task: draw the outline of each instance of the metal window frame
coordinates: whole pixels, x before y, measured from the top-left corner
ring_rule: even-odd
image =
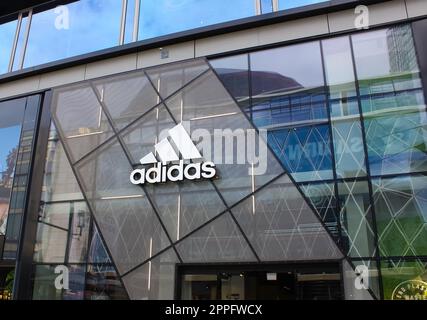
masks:
[[[29,35],[31,27],[33,13],[33,9],[31,8],[27,10],[19,12],[15,34],[9,61],[8,72],[12,72],[14,64],[18,57],[17,58],[18,43],[20,39],[20,35],[22,27],[22,23],[25,15],[26,15],[27,21],[25,32],[23,35],[23,43],[19,53],[19,59],[18,70],[23,69],[26,51],[27,48]]]

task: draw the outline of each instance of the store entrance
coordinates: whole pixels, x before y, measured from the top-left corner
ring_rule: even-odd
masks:
[[[337,300],[342,299],[340,268],[339,263],[319,263],[321,264],[267,265],[262,264],[254,265],[249,264],[216,266],[208,265],[178,265],[177,297],[183,300]]]

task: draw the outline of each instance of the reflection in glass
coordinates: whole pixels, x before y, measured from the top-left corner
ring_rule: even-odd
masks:
[[[127,300],[128,298],[125,290],[122,285],[112,265],[98,264],[92,264],[87,266],[86,281],[84,296],[84,300]]]
[[[348,180],[338,183],[338,191],[341,210],[340,214],[341,226],[344,240],[346,244],[348,255],[352,257],[371,257],[375,254],[374,233],[372,225],[372,217],[368,184],[366,181],[351,181]]]
[[[371,171],[371,175],[379,175],[423,171],[427,169],[427,136],[426,132],[427,116],[422,90],[384,95],[367,98],[362,99],[362,106],[364,114],[367,146]]]
[[[82,300],[84,295],[85,279],[85,266],[73,265],[67,265],[69,276],[69,289],[56,289],[55,284],[55,280],[59,274],[54,272],[57,265],[35,265],[33,292],[32,300]]]
[[[345,99],[356,95],[355,79],[349,37],[345,36],[322,41],[323,54],[326,79],[330,94],[330,99]]]
[[[376,31],[360,33],[352,37],[357,74],[359,82],[360,92],[363,95],[384,92],[392,92],[409,89],[419,88],[421,84],[414,45],[412,37],[410,25],[398,26],[400,25]]]
[[[70,57],[111,47],[118,45],[121,13],[121,1],[113,0],[82,0],[67,4],[69,16],[67,26],[63,11],[56,11],[56,8],[38,13],[33,15],[26,53],[24,67],[28,67]]]
[[[416,259],[412,261],[392,260],[381,262],[381,271],[384,295],[384,299],[389,300],[427,300],[427,294],[425,288],[427,288],[427,260]]]
[[[13,111],[18,110],[17,116],[25,104],[25,112],[22,124],[22,129],[20,134],[19,147],[16,152],[16,165],[14,175],[7,226],[3,257],[6,259],[15,259],[17,255],[18,247],[21,234],[22,222],[25,210],[29,177],[31,170],[33,151],[33,146],[35,138],[35,129],[37,125],[38,113],[42,95],[29,96],[29,97],[17,100],[13,100],[5,103],[12,103]]]
[[[157,1],[142,1],[141,5],[139,31],[139,39],[142,40],[161,36],[177,32],[183,31],[247,17],[255,15],[255,7],[253,1],[243,0],[235,0],[231,1],[225,0],[218,0],[214,1],[208,0],[161,0]]]
[[[342,276],[344,288],[345,296],[345,300],[367,300],[380,299],[378,270],[377,262],[370,260],[356,260],[352,261],[352,265],[347,261],[343,259],[342,270],[343,276]],[[364,283],[369,286],[360,288],[356,288],[355,284],[358,280],[360,275],[360,271],[356,272],[354,268],[358,268],[358,270],[368,270],[368,277]]]
[[[309,94],[303,94],[309,90],[322,87],[324,82],[319,42],[310,42],[274,49],[261,51],[250,54],[251,64],[252,92],[256,104],[262,101],[270,101],[270,103],[280,100],[282,95],[286,93],[299,93],[303,96],[309,97]]]
[[[6,224],[10,201],[15,172],[15,167],[18,156],[18,145],[20,137],[25,107],[25,103],[26,99],[19,99],[6,102],[0,103],[0,139],[1,143],[0,148],[0,235],[4,235],[6,231]]]
[[[170,300],[174,299],[175,273],[175,265],[180,262],[173,249],[170,249],[146,263],[145,264],[129,274],[123,277],[123,281],[129,293],[130,299],[135,300]]]
[[[52,125],[50,132],[46,160],[44,177],[44,181],[42,189],[42,201],[47,202],[73,200],[82,200],[83,196],[81,192],[66,155],[62,144],[59,140],[57,133]]]
[[[13,20],[13,21],[6,23],[0,25],[0,58],[1,56],[0,63],[0,74],[8,72],[9,60],[11,53],[17,25],[17,20]]]
[[[46,205],[42,207],[39,217],[37,237],[34,253],[34,261],[52,263],[69,262],[76,263],[85,261],[86,257],[89,228],[90,225],[88,208],[84,202],[60,202]]]
[[[324,2],[329,1],[327,0],[278,0],[279,2],[279,9],[282,10],[294,8],[309,5]]]
[[[426,176],[422,175],[416,175],[412,176],[406,176],[387,179],[383,178],[373,180],[373,187],[379,242],[379,248],[382,256],[423,256],[427,255],[427,183]]]
[[[223,58],[218,59],[210,60],[210,63],[215,70],[224,85],[235,99],[239,102],[239,106],[243,108],[249,106],[249,81],[248,58],[248,54],[243,54],[245,55],[240,55]]]
[[[235,206],[232,211],[255,250],[262,261],[326,260],[339,258],[341,254],[328,233],[320,222],[320,220],[303,199],[301,195],[288,176],[283,176],[258,192],[252,197]]]

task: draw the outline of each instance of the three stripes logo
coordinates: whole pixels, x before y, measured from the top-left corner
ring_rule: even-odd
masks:
[[[132,184],[138,185],[148,183],[152,184],[170,181],[174,182],[178,181],[189,180],[208,179],[212,178],[217,174],[214,162],[202,162],[202,156],[196,147],[182,124],[179,124],[168,131],[168,137],[162,140],[155,145],[155,153],[151,152],[139,160],[142,165],[148,165],[152,164],[153,166],[147,170],[145,168],[133,170],[129,178]]]

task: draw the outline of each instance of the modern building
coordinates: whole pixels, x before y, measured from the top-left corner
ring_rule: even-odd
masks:
[[[191,299],[197,300],[286,299],[427,299],[427,0],[390,0],[386,1],[322,0],[126,0],[18,1],[0,3],[0,299]]]

